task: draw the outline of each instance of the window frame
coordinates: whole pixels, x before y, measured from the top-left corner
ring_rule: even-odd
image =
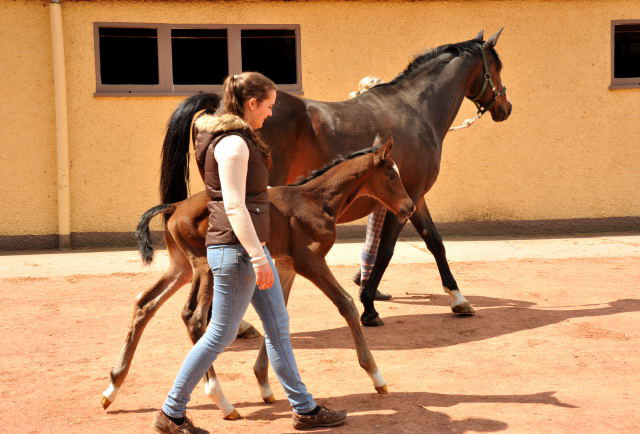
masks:
[[[241,35],[242,30],[295,30],[296,70],[296,84],[277,84],[278,89],[296,94],[302,94],[300,24],[179,24],[157,23],[111,22],[93,22],[96,89],[94,96],[98,97],[145,96],[187,96],[199,93],[210,92],[220,93],[223,85],[173,85],[173,63],[171,45],[171,29],[227,29],[227,43],[229,74],[238,74],[242,72]],[[102,84],[101,78],[100,63],[99,29],[104,27],[125,28],[153,28],[157,29],[158,47],[158,61],[159,83],[155,85],[126,85]]]
[[[615,34],[616,26],[621,25],[636,24],[640,25],[640,19],[635,19],[631,20],[627,19],[628,20],[612,20],[611,23],[611,82],[609,89],[613,90],[618,89],[640,89],[640,77],[616,78],[615,75]]]

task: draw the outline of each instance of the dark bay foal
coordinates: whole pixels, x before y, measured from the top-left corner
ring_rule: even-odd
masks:
[[[386,385],[366,344],[359,322],[358,311],[352,298],[335,279],[325,260],[325,256],[335,242],[337,222],[348,207],[356,218],[365,217],[379,202],[402,221],[407,220],[416,208],[405,190],[395,164],[390,158],[391,140],[380,146],[380,138],[376,137],[373,147],[353,153],[346,157],[338,159],[295,184],[269,189],[271,232],[268,248],[276,262],[286,301],[297,273],[310,280],[334,303],[349,326],[355,345],[360,366],[368,373],[378,393],[387,393]],[[212,298],[212,277],[206,257],[205,243],[208,215],[206,210],[207,196],[201,192],[181,202],[156,206],[142,216],[137,232],[141,252],[145,263],[151,262],[153,254],[148,225],[154,215],[162,213],[166,216],[165,237],[170,259],[170,267],[157,283],[137,297],[132,321],[118,364],[111,370],[111,383],[102,395],[102,404],[105,409],[112,403],[128,372],[136,348],[145,327],[160,306],[182,286],[192,280],[191,291],[182,315],[192,341],[196,342],[206,330]],[[205,376],[205,391],[218,406],[226,419],[236,419],[240,416],[223,394],[212,366]],[[274,401],[267,374],[268,363],[264,339],[254,368],[263,400],[269,404]],[[353,213],[353,205],[357,200],[361,205],[357,213]],[[372,201],[358,201],[364,197],[376,199]]]

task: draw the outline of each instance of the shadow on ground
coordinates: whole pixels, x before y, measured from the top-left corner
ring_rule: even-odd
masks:
[[[469,296],[469,300],[476,308],[477,314],[472,317],[459,317],[449,313],[403,315],[383,317],[386,326],[374,328],[363,328],[368,346],[372,350],[405,350],[444,347],[484,340],[500,336],[550,325],[574,318],[593,317],[640,311],[640,299],[623,299],[614,301],[603,307],[577,309],[545,308],[535,308],[533,303],[509,299],[502,299],[479,296]],[[351,349],[354,345],[347,325],[343,327],[309,332],[291,333],[293,348],[300,349],[321,349],[340,348]],[[420,296],[402,297],[395,299],[396,303],[423,304],[448,306],[448,297],[430,294]],[[256,348],[259,344],[259,340],[236,340],[226,351],[243,351]],[[393,339],[401,333],[404,339]]]

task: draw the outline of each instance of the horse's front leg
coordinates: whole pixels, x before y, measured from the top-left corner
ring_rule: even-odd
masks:
[[[205,257],[197,257],[192,260],[193,270],[193,279],[190,293],[182,312],[182,317],[192,343],[195,344],[204,334],[208,325],[212,301],[212,275],[208,264]],[[242,418],[234,406],[228,401],[223,393],[214,368],[210,366],[204,376],[204,389],[205,393],[216,405],[221,410],[224,419],[231,420],[236,420]]]
[[[445,292],[452,297],[451,310],[455,313],[461,315],[472,315],[476,312],[471,305],[461,293],[451,272],[446,256],[445,248],[442,239],[435,226],[431,217],[424,198],[416,201],[416,210],[411,217],[411,222],[425,242],[428,249],[434,256]]]
[[[271,404],[275,402],[274,396],[268,380],[268,358],[266,350],[265,338],[263,337],[257,358],[253,369],[259,385],[261,397],[265,403]],[[292,258],[284,257],[276,259],[276,266],[278,274],[282,287],[285,304],[287,304],[290,293],[296,274],[293,268]]]
[[[398,220],[393,213],[387,212],[382,229],[380,243],[377,254],[376,261],[371,274],[361,290],[360,299],[364,307],[364,311],[361,317],[361,323],[365,326],[380,326],[384,325],[377,312],[374,306],[375,293],[386,269],[393,255],[395,244],[400,233],[406,222]]]
[[[387,386],[365,341],[358,319],[358,311],[350,294],[341,287],[330,270],[322,256],[316,255],[300,255],[295,257],[295,268],[297,272],[314,283],[334,304],[345,319],[348,325],[354,341],[360,366],[366,371],[372,380],[376,391],[381,394],[387,394]]]

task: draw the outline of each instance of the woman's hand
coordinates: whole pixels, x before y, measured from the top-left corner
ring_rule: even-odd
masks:
[[[253,267],[256,275],[256,286],[261,290],[266,290],[272,287],[274,283],[274,278],[273,271],[269,263],[268,263]]]

